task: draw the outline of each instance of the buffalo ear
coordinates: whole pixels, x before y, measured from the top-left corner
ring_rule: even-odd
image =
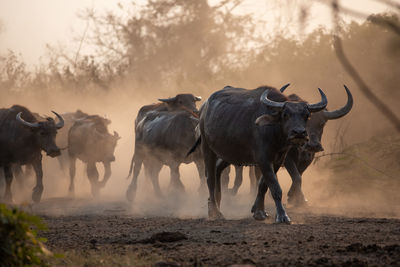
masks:
[[[271,115],[266,114],[261,116],[256,119],[255,124],[258,126],[262,126],[267,125],[273,123],[275,123],[277,120],[277,118]]]

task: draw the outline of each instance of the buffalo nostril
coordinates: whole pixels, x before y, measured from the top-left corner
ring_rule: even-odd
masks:
[[[295,135],[297,136],[306,137],[307,136],[307,132],[304,130],[294,130]]]

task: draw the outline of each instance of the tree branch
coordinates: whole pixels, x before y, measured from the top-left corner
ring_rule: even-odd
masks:
[[[333,21],[334,27],[336,34],[333,36],[334,40],[334,47],[337,57],[345,70],[348,73],[358,86],[361,91],[368,100],[386,117],[397,130],[400,133],[400,120],[393,111],[374,94],[372,89],[367,85],[353,66],[345,54],[343,48],[342,42],[338,34],[340,29],[338,20],[339,6],[337,0],[332,0]]]

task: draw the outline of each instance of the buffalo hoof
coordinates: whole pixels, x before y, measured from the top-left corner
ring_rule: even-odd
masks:
[[[216,210],[217,211],[209,211],[208,216],[210,220],[223,220],[225,219],[223,215],[220,211]]]
[[[100,192],[100,187],[98,186],[92,186],[91,188],[91,192],[93,197],[96,198],[99,196]]]
[[[268,218],[269,216],[265,211],[261,210],[258,210],[253,213],[253,217],[255,220],[262,221]]]
[[[75,192],[74,187],[70,187],[68,191],[68,197],[73,198],[75,198]]]
[[[224,219],[224,217],[222,213],[221,213],[217,207],[209,203],[208,212],[208,216],[210,220],[217,220]]]
[[[135,193],[133,189],[128,188],[127,192],[126,193],[126,197],[128,201],[129,202],[133,202],[135,198]]]
[[[286,213],[285,213],[281,215],[277,215],[275,221],[275,223],[283,223],[290,224],[291,222],[290,218],[289,217]]]
[[[100,188],[104,188],[107,182],[107,180],[104,180],[104,179],[98,183],[98,187]]]
[[[288,197],[288,204],[289,204],[295,207],[307,207],[308,205],[308,200],[303,197],[305,196],[300,196],[296,197]]]
[[[36,186],[33,190],[32,196],[32,200],[36,203],[39,203],[40,202],[43,190],[43,186]]]
[[[75,199],[75,191],[73,191],[69,190],[68,193],[68,197],[73,199],[74,197]]]

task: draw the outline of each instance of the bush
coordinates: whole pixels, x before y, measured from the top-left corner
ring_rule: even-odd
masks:
[[[46,228],[40,217],[30,215],[16,208],[9,209],[6,205],[0,203],[0,266],[14,266],[37,265],[44,265],[43,257],[52,254],[45,248],[44,243],[46,240],[37,236],[37,230],[45,230]]]

